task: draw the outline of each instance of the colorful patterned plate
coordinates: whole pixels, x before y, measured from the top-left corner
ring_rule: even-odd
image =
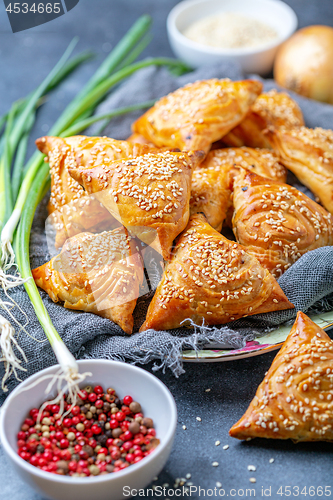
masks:
[[[197,352],[193,350],[183,351],[182,360],[192,362],[217,362],[228,361],[250,357],[263,354],[267,352],[279,349],[280,347],[287,337],[292,327],[290,326],[282,326],[266,335],[255,340],[246,343],[246,346],[240,349],[223,349],[216,344],[216,349],[212,349],[212,345],[204,349]],[[333,326],[333,311],[321,315],[311,316],[311,318],[317,325],[326,330]]]

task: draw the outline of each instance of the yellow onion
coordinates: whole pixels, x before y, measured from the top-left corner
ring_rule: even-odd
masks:
[[[333,104],[333,28],[326,26],[317,25],[304,28],[298,31],[282,45],[277,54],[274,66],[274,75],[276,82],[282,86],[306,97]]]

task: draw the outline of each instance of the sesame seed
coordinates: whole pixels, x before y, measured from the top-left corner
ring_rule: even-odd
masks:
[[[213,461],[215,462],[212,462],[212,466],[215,467],[219,466],[219,463],[217,461]]]

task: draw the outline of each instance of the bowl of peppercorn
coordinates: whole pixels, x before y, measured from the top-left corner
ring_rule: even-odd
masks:
[[[175,402],[170,392],[160,380],[145,370],[125,363],[106,360],[78,360],[80,373],[90,372],[91,376],[83,384],[75,404],[64,394],[62,405],[50,402],[57,393],[45,394],[52,375],[56,375],[59,369],[57,364],[26,379],[8,397],[0,414],[0,437],[2,445],[11,465],[22,479],[44,498],[55,500],[88,500],[92,498],[116,500],[131,496],[148,485],[164,466],[171,452],[176,429],[177,413]]]

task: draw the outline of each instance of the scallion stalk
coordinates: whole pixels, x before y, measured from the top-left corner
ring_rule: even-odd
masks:
[[[44,164],[38,173],[29,191],[29,196],[26,201],[15,239],[15,249],[16,261],[27,292],[30,298],[36,314],[42,326],[54,352],[61,367],[64,373],[71,376],[75,375],[78,371],[76,360],[68,350],[54,326],[43,302],[32,276],[30,265],[30,254],[29,250],[30,234],[33,220],[36,209],[48,181],[49,173],[49,168],[47,164]]]
[[[138,104],[116,109],[108,113],[101,115],[96,115],[86,119],[77,122],[62,133],[60,137],[68,137],[76,135],[80,133],[87,128],[97,122],[104,120],[108,122],[112,119],[119,116],[135,111],[149,108],[155,104],[156,100],[152,100],[142,103]]]

